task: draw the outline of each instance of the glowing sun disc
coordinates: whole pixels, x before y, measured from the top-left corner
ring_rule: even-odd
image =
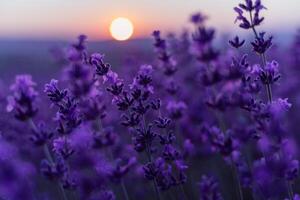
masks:
[[[117,18],[112,21],[110,27],[110,32],[113,38],[120,41],[126,40],[130,38],[132,36],[134,28],[132,23],[129,19],[121,17],[119,18]]]

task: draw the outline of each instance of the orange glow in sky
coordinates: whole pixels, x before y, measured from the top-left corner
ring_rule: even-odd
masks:
[[[42,38],[67,39],[75,37],[79,34],[86,34],[91,40],[104,40],[111,39],[111,34],[109,30],[112,20],[120,16],[124,16],[134,24],[134,34],[131,38],[147,38],[151,36],[152,31],[158,29],[165,33],[170,31],[175,32],[179,32],[188,25],[189,15],[200,10],[209,16],[208,25],[213,25],[220,32],[233,32],[235,35],[240,29],[234,22],[236,15],[232,8],[237,5],[239,1],[235,0],[190,0],[186,1],[180,0],[115,0],[111,1],[103,0],[41,0],[0,0],[0,38]],[[264,5],[269,9],[262,14],[266,19],[262,27],[265,31],[271,28],[277,30],[295,30],[298,26],[300,14],[297,9],[300,7],[300,0],[289,0],[285,2],[285,6],[282,6],[282,0],[264,0]]]

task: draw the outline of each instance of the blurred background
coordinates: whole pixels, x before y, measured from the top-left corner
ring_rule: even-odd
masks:
[[[224,38],[238,34],[247,36],[247,31],[240,30],[234,22],[236,16],[232,9],[240,1],[234,0],[140,0],[63,0],[0,0],[0,71],[2,80],[10,79],[13,74],[31,71],[36,71],[42,68],[56,68],[51,55],[60,47],[64,46],[82,33],[88,36],[91,50],[99,51],[106,54],[115,65],[122,65],[111,58],[118,55],[121,61],[128,59],[126,53],[128,48],[141,54],[148,54],[152,51],[150,35],[153,30],[160,29],[165,35],[171,32],[178,34],[184,29],[190,29],[189,17],[193,12],[201,11],[209,17],[208,24],[216,28],[219,45],[224,45]],[[263,13],[266,18],[262,27],[275,36],[276,43],[282,46],[288,46],[296,32],[300,16],[298,9],[300,5],[300,0],[290,0],[286,1],[278,0],[265,0],[264,4],[269,9]],[[111,22],[118,17],[125,17],[131,21],[134,29],[133,33],[128,40],[119,42],[113,39],[109,30]]]

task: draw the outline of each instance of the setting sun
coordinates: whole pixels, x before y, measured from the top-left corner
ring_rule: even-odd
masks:
[[[133,26],[132,22],[129,19],[121,17],[119,18],[117,18],[112,21],[110,27],[110,32],[113,38],[120,41],[126,40],[130,38],[132,36],[134,27]]]

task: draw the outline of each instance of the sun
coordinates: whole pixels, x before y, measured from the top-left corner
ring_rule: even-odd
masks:
[[[110,32],[113,38],[117,40],[122,41],[129,39],[132,36],[134,29],[132,22],[128,19],[123,17],[121,17],[114,19],[111,23],[110,28]]]

